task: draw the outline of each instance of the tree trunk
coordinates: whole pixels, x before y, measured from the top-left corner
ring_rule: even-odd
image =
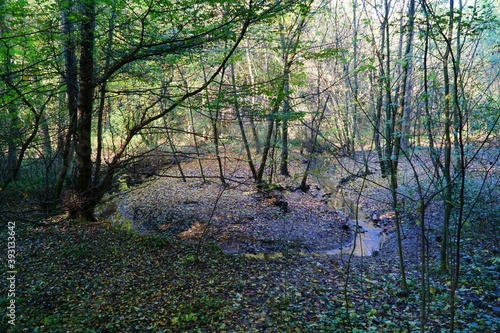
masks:
[[[2,188],[12,181],[16,178],[14,171],[17,159],[17,153],[20,137],[19,131],[21,124],[17,107],[14,101],[10,101],[6,107],[7,111],[8,134],[7,155],[6,165],[2,169],[0,188]],[[12,75],[12,58],[10,45],[2,44],[3,51],[5,58],[2,64],[2,69],[5,74],[4,78],[5,82],[8,86],[14,86]],[[0,38],[8,37],[11,29],[5,22],[5,16],[6,12],[4,12],[5,1],[0,1],[0,8],[2,11],[0,13]]]
[[[281,127],[281,145],[282,143],[280,158],[281,158],[280,165],[280,175],[289,176],[288,165],[289,152],[288,141],[288,119],[290,111],[290,104],[289,106],[290,98],[290,70],[291,62],[289,58],[290,54],[289,53],[293,46],[289,38],[285,38],[283,22],[281,20],[279,25],[280,37],[282,56],[281,54],[283,65],[282,81],[283,79],[282,91],[277,92],[283,95],[283,101]]]
[[[251,101],[251,106],[255,105],[255,79],[253,73],[249,49],[249,44],[247,39],[246,44],[246,57],[250,82],[252,88]],[[250,121],[252,132],[257,155],[258,154],[260,154],[262,150],[258,133],[255,123],[253,115],[250,113],[248,116]]]
[[[313,129],[311,129],[315,132],[312,134],[314,138],[311,138],[312,143],[311,144],[311,151],[308,158],[306,168],[303,175],[301,183],[300,188],[303,192],[308,192],[307,179],[313,158],[314,152],[316,148],[317,143],[317,139],[320,131],[321,125],[330,97],[330,95],[328,95],[319,117],[317,128]]]
[[[19,131],[21,124],[19,118],[19,114],[16,106],[11,102],[7,107],[8,114],[9,118],[9,127],[8,136],[9,138],[8,143],[7,158],[5,170],[5,182],[15,181],[17,177],[17,173],[14,172],[17,160],[17,155],[18,145],[20,141],[20,136]],[[8,75],[6,80],[10,80],[9,75]]]
[[[81,2],[82,14],[81,38],[80,47],[80,65],[79,78],[80,94],[78,104],[78,118],[77,135],[76,158],[76,166],[75,199],[78,201],[70,207],[70,217],[82,218],[91,221],[95,220],[93,210],[96,203],[91,192],[92,188],[92,171],[93,165],[91,157],[92,152],[91,141],[93,103],[94,93],[94,37],[95,15],[95,5],[94,0],[86,0]]]
[[[289,78],[290,74],[289,69],[285,69],[284,86],[283,94],[284,94],[283,114],[282,127],[282,143],[280,167],[280,174],[286,176],[290,176],[288,168],[289,151],[288,136],[288,119],[290,111],[290,104]]]
[[[288,144],[289,134],[288,129],[291,110],[290,103],[290,74],[292,65],[297,54],[297,50],[299,46],[300,38],[306,24],[306,19],[313,1],[307,1],[298,17],[297,24],[293,26],[291,31],[285,37],[284,24],[284,16],[279,24],[280,38],[282,53],[281,57],[283,64],[283,86],[279,93],[283,95],[283,102],[284,102],[282,111],[281,144],[282,144],[280,160],[280,174],[286,176],[290,176],[288,168],[289,152],[289,142]]]
[[[275,113],[274,111],[269,117],[268,121],[268,125],[266,137],[266,140],[264,144],[261,161],[259,167],[257,171],[257,186],[263,186],[263,178],[265,169],[267,162],[267,160],[271,146],[272,138],[274,127],[275,119],[274,121]]]
[[[63,79],[66,89],[66,103],[68,115],[68,127],[65,135],[62,141],[62,166],[57,179],[54,189],[51,210],[55,209],[60,199],[64,183],[71,163],[72,155],[72,146],[76,133],[79,90],[78,80],[77,65],[76,48],[74,35],[74,23],[68,18],[68,14],[72,9],[70,4],[67,8],[61,8],[62,24],[62,31],[65,38],[64,49],[65,67],[65,71]]]
[[[242,137],[243,142],[247,156],[247,160],[248,164],[253,176],[254,180],[257,180],[257,172],[253,162],[249,144],[244,127],[241,115],[236,87],[236,82],[234,68],[234,64],[231,64],[231,75],[233,92],[234,102],[234,108],[238,123]]]
[[[373,136],[375,147],[379,161],[382,177],[387,177],[389,173],[388,158],[385,154],[382,143],[383,134],[382,133],[382,114],[384,95],[384,84],[383,79],[385,76],[384,57],[386,38],[386,29],[385,27],[388,23],[388,18],[387,18],[382,22],[381,31],[381,44],[377,54],[379,65],[376,82],[378,89],[375,106],[374,132]]]
[[[96,151],[95,166],[93,180],[93,186],[98,186],[100,181],[102,161],[103,139],[104,116],[106,105],[106,95],[107,81],[105,81],[100,84],[99,91],[99,105],[97,113],[97,144]],[[108,38],[106,48],[105,68],[109,68],[111,63],[111,55],[112,51],[114,30],[115,15],[115,7],[113,6],[109,23]]]
[[[199,145],[197,137],[198,134],[196,132],[194,119],[193,112],[194,107],[193,106],[190,98],[188,98],[189,110],[189,116],[192,135],[199,167],[203,182],[206,182],[205,174],[204,173],[204,169],[201,160],[201,155],[199,147]],[[189,86],[187,80],[184,75],[184,74],[180,68],[179,67],[179,71],[187,92],[189,90]]]
[[[210,121],[212,128],[212,136],[218,168],[219,174],[219,178],[223,187],[227,186],[224,174],[224,169],[220,152],[220,137],[219,120],[221,115],[221,111],[220,100],[222,97],[222,90],[223,82],[226,66],[224,66],[221,71],[221,75],[220,82],[217,89],[217,95],[214,97],[210,96],[207,82],[209,82],[204,66],[203,69],[203,74],[206,86],[204,87],[206,102],[208,106],[209,116]],[[215,112],[213,112],[213,108],[210,104],[210,102],[213,98],[215,101]]]
[[[352,103],[353,107],[352,122],[350,144],[349,150],[354,156],[356,149],[355,145],[358,134],[358,114],[359,92],[358,67],[358,36],[359,24],[357,15],[357,1],[353,1],[353,27],[354,31],[353,42],[353,78],[352,89],[353,99]]]
[[[283,92],[284,88],[283,86],[285,82],[281,79],[280,85],[276,88],[277,96],[272,106],[272,110],[268,116],[268,126],[266,136],[266,138],[263,149],[262,156],[259,167],[257,171],[257,186],[260,187],[264,185],[263,180],[264,173],[267,162],[272,145],[273,134],[277,116],[278,116],[280,107],[283,101],[284,97]]]
[[[451,45],[448,45],[444,55],[443,64],[444,104],[444,165],[443,174],[445,183],[444,184],[444,196],[443,200],[444,204],[444,211],[442,237],[442,241],[440,257],[440,266],[441,270],[446,271],[448,267],[449,230],[453,203],[453,188],[451,171],[452,165],[452,155],[451,157],[452,145],[451,137],[452,115],[451,113],[452,109],[451,101],[454,97],[451,93],[451,86],[449,74],[449,59],[451,51]],[[453,12],[453,0],[450,0],[450,15],[448,27],[448,41],[451,43],[453,28],[453,21],[454,17]]]

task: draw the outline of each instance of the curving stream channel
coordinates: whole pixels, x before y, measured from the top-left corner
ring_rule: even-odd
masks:
[[[344,215],[350,220],[355,231],[355,236],[353,241],[344,245],[343,247],[338,249],[328,250],[321,252],[327,255],[344,254],[352,254],[356,256],[375,256],[383,246],[388,236],[383,231],[380,227],[376,226],[368,215],[364,211],[360,210],[356,200],[351,198],[344,190],[331,180],[326,178],[318,178],[318,181],[325,190],[335,194],[329,201],[329,205]]]
[[[347,226],[354,231],[354,237],[340,248],[329,248],[325,246],[321,249],[316,248],[311,252],[317,255],[334,255],[351,254],[355,256],[375,256],[384,245],[388,237],[389,237],[379,225],[374,223],[371,216],[359,208],[355,196],[348,191],[339,186],[337,181],[326,172],[319,172],[314,176],[323,193],[329,193],[328,203],[331,208],[344,216]],[[146,228],[142,223],[136,223],[135,217],[128,211],[126,202],[122,199],[118,199],[112,201],[106,205],[101,207],[99,212],[104,218],[109,220],[113,223],[118,223],[126,225],[141,233],[150,233],[150,230]],[[223,250],[225,252],[231,254],[237,254],[264,259],[270,259],[283,255],[279,252],[273,253],[250,253],[240,252],[232,250],[227,252]],[[322,164],[322,160],[317,161]]]
[[[335,255],[349,255],[369,257],[370,256],[376,256],[383,247],[389,236],[380,226],[376,224],[368,214],[359,208],[357,201],[343,188],[338,186],[338,183],[331,178],[321,173],[315,177],[323,192],[332,194],[328,201],[330,207],[345,216],[351,228],[355,231],[353,240],[345,244],[340,248],[321,250],[317,250],[312,253],[326,256]],[[283,256],[279,252],[277,253],[261,253],[257,254],[245,253],[243,255],[254,258],[268,260]]]

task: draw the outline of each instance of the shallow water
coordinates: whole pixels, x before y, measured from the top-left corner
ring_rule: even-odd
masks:
[[[339,249],[328,250],[323,252],[325,255],[352,254],[356,256],[372,256],[377,255],[379,250],[382,248],[387,236],[382,232],[380,228],[376,227],[370,222],[358,221],[358,231],[356,235],[356,241],[348,244]]]
[[[326,178],[317,178],[325,192],[335,193],[328,201],[330,206],[347,217],[351,222],[356,231],[355,234],[355,240],[343,246],[342,248],[323,251],[319,252],[326,255],[347,254],[352,254],[356,256],[368,256],[377,255],[379,250],[383,247],[387,236],[380,227],[375,226],[366,212],[362,211],[359,207],[357,200],[351,198],[346,192],[330,179]]]

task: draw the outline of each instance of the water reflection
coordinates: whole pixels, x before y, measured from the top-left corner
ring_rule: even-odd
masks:
[[[325,192],[336,193],[330,196],[329,205],[338,212],[344,215],[350,222],[355,230],[355,240],[343,246],[342,248],[322,251],[325,255],[352,254],[356,256],[372,256],[377,255],[379,250],[383,247],[387,236],[379,226],[375,225],[365,212],[359,209],[358,201],[350,197],[344,189],[340,187],[332,179],[318,177],[318,181]]]

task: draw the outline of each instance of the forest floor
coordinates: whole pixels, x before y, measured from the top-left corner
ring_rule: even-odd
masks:
[[[205,179],[192,179],[200,176],[196,161],[182,165],[184,176],[188,179],[185,183],[176,167],[167,170],[163,177],[145,183],[141,186],[101,207],[99,211],[102,218],[110,220],[113,224],[123,226],[125,220],[132,229],[142,234],[161,234],[167,237],[180,239],[193,242],[216,242],[226,254],[266,254],[286,252],[317,252],[335,249],[352,240],[354,225],[345,217],[327,204],[331,193],[324,193],[316,183],[306,192],[301,191],[293,180],[282,177],[280,183],[260,191],[248,176],[246,165],[231,163],[230,175],[226,179],[226,186],[221,186],[217,177],[218,167],[214,161],[204,163]]]
[[[278,178],[275,183],[280,185],[262,194],[253,186],[241,161],[226,159],[225,168],[228,186],[219,186],[216,161],[204,162],[205,183],[201,178],[196,160],[181,164],[187,181],[183,182],[176,165],[100,206],[98,223],[84,223],[60,217],[44,220],[36,225],[16,224],[16,326],[7,326],[8,316],[1,323],[13,332],[356,332],[418,332],[420,320],[420,301],[419,226],[410,203],[403,214],[403,249],[410,295],[402,293],[398,253],[389,193],[372,185],[383,181],[375,174],[364,177],[348,177],[357,168],[354,163],[344,170],[327,161],[318,166],[326,172],[328,181],[317,173],[309,179],[310,188],[307,194],[297,189],[304,166],[303,160],[292,163],[291,172],[298,177]],[[462,276],[456,302],[456,324],[459,332],[500,332],[500,275],[498,222],[485,220],[466,232],[463,244]],[[440,207],[430,206],[428,212],[430,228],[428,235],[428,279],[425,332],[449,332],[450,300],[450,275],[438,270],[439,243],[436,239]],[[328,251],[350,242],[354,236],[355,222],[329,203],[338,184],[344,185],[343,193],[360,203],[363,219],[380,221],[380,231],[389,234],[384,246],[372,256],[331,255]],[[2,294],[0,300],[2,309],[6,309],[9,300]],[[363,196],[354,195],[362,188]],[[2,227],[2,239],[7,237]]]

